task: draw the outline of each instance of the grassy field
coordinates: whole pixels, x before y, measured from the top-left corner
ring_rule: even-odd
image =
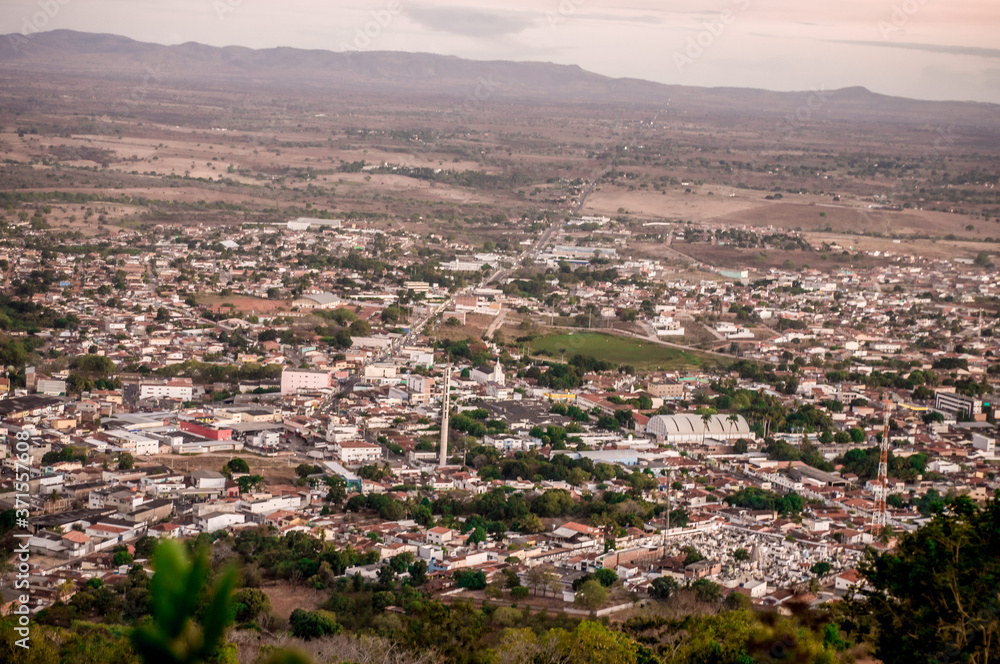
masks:
[[[711,366],[718,363],[709,356],[633,339],[597,333],[570,334],[552,334],[539,337],[534,340],[531,347],[533,353],[567,361],[574,355],[579,354],[592,357],[599,360],[646,369],[660,369],[669,370]]]

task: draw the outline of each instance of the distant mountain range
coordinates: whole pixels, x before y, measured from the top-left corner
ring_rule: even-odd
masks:
[[[707,88],[661,84],[637,79],[604,77],[573,66],[534,62],[476,61],[434,54],[375,51],[343,53],[290,48],[254,49],[239,47],[220,48],[193,43],[170,46],[145,43],[119,36],[61,30],[25,36],[0,35],[0,72],[21,72],[73,74],[112,79],[155,76],[176,87],[240,85],[286,92],[297,88],[358,93],[439,95],[456,98],[456,103],[478,96],[496,100],[588,105],[636,105],[699,112],[761,117],[816,114],[827,120],[975,126],[981,129],[1000,126],[1000,105],[971,102],[919,101],[876,94],[860,87],[828,91],[775,92],[740,88]]]

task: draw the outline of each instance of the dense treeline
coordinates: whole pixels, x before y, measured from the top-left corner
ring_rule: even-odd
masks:
[[[920,530],[902,535],[895,550],[880,554],[870,549],[859,570],[868,584],[844,605],[845,626],[855,638],[865,639],[873,645],[874,655],[886,664],[908,664],[914,662],[974,662],[978,664],[995,664],[1000,661],[1000,594],[1000,495],[1000,491],[984,506],[979,508],[966,497],[957,497]]]
[[[278,365],[263,365],[252,363],[245,363],[238,365],[224,365],[204,363],[193,360],[171,365],[158,369],[155,373],[161,377],[170,378],[181,376],[190,377],[197,381],[206,383],[266,380],[272,380],[280,378],[282,367]]]
[[[43,329],[76,329],[81,321],[73,314],[61,315],[48,307],[14,297],[0,295],[0,330],[9,331],[24,331],[34,335]],[[56,280],[56,275],[49,271],[34,271],[24,283],[34,283],[43,289]]]
[[[836,461],[843,464],[843,472],[856,474],[860,480],[869,480],[877,478],[880,452],[877,447],[863,449],[857,448],[850,450]],[[888,463],[887,470],[888,476],[907,481],[914,481],[919,477],[927,474],[926,467],[930,459],[928,453],[920,453],[907,456],[898,456],[889,451],[888,456]]]
[[[793,492],[784,495],[754,487],[746,487],[723,499],[725,502],[733,506],[746,508],[752,510],[773,510],[783,516],[795,516],[801,513],[805,505],[801,496]]]

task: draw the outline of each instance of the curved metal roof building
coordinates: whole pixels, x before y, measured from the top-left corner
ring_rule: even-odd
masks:
[[[677,414],[675,415],[659,415],[650,419],[645,431],[669,443],[700,442],[705,438],[728,441],[743,438],[753,440],[755,436],[745,418],[739,415],[732,422],[729,414],[712,415],[706,423],[701,416],[694,414]]]

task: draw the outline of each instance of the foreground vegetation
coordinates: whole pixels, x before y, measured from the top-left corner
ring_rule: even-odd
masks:
[[[55,662],[176,663],[244,661],[297,664],[315,662],[574,662],[657,663],[848,662],[869,652],[887,664],[922,662],[1000,663],[997,641],[1000,630],[1000,493],[983,508],[964,498],[955,499],[919,532],[903,535],[896,549],[882,554],[869,550],[861,572],[868,584],[861,592],[830,608],[815,610],[794,603],[792,616],[756,612],[736,593],[721,602],[717,585],[699,582],[686,589],[669,583],[655,584],[654,603],[620,623],[578,619],[517,604],[529,594],[515,573],[502,573],[491,585],[496,602],[486,601],[478,608],[468,601],[438,602],[423,588],[428,582],[426,563],[404,553],[383,564],[375,582],[342,575],[347,566],[371,559],[298,533],[281,537],[262,531],[245,531],[235,538],[202,536],[186,545],[168,541],[155,548],[152,580],[139,565],[111,587],[93,579],[70,600],[40,613],[31,629],[32,650],[20,650],[13,617],[0,620],[0,660],[30,664]],[[328,590],[329,598],[319,610],[295,609],[286,623],[273,614],[267,595],[258,588],[265,575]],[[460,587],[484,587],[485,576],[458,574]],[[599,574],[580,588],[617,583],[609,574]],[[240,657],[239,643],[258,655]],[[145,539],[137,548],[144,552],[156,545]],[[234,591],[239,567],[242,571],[242,586]]]

